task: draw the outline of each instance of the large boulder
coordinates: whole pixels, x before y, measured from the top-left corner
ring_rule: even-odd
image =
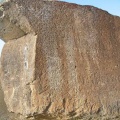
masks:
[[[0,19],[4,20],[0,24],[4,25],[6,18],[13,27],[17,29],[10,32],[5,25],[3,29],[8,30],[4,34],[0,31],[0,36],[7,42],[4,46],[1,59],[3,76],[0,77],[8,111],[22,116],[27,118],[40,119],[58,119],[62,120],[67,119],[84,119],[86,120],[91,119],[95,120],[108,119],[120,119],[120,109],[120,53],[119,55],[120,47],[120,17],[113,16],[106,12],[91,6],[82,6],[66,3],[65,2],[32,0],[10,0],[10,1],[2,5],[4,14]],[[16,36],[12,38],[11,36],[14,36],[14,32]]]

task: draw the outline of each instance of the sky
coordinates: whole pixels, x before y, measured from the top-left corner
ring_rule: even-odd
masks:
[[[71,2],[69,3],[74,3],[82,5],[91,5],[102,9],[105,10],[114,15],[120,16],[120,0],[60,0],[62,1]],[[4,42],[3,43],[0,39],[0,54],[2,49],[3,48]],[[2,0],[0,0],[1,3]]]

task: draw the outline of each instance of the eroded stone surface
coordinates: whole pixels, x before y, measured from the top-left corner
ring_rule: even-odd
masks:
[[[90,6],[79,6],[74,4],[70,4],[62,2],[52,2],[35,0],[14,0],[10,4],[9,8],[5,11],[5,16],[9,16],[9,21],[16,21],[15,25],[20,27],[27,35],[11,41],[7,40],[8,41],[4,47],[2,55],[2,67],[3,75],[2,80],[3,89],[8,110],[16,114],[20,114],[25,117],[32,117],[37,120],[38,119],[71,119],[76,117],[87,120],[91,119],[95,120],[108,119],[119,119],[120,109],[120,57],[119,53],[120,49],[120,18],[111,15],[106,12]],[[20,16],[17,16],[19,12]]]
[[[0,82],[0,120],[6,120],[8,117],[8,113],[6,105],[4,100],[4,96],[3,91],[1,85],[1,79]],[[1,65],[1,60],[0,63],[0,76],[2,76]]]
[[[6,18],[3,18],[5,19],[0,20],[0,38],[4,40],[4,42],[7,42],[8,39],[11,40],[24,36],[25,34],[21,29],[17,27]]]

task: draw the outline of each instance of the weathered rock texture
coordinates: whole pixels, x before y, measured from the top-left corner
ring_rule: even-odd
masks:
[[[3,91],[1,87],[1,82],[0,85],[0,120],[7,120],[8,116],[7,113],[8,115],[6,104],[5,104]],[[2,76],[2,75],[1,72],[2,74],[1,69],[1,64],[0,66],[0,76]]]
[[[114,120],[120,119],[120,53],[120,18],[109,14],[106,12],[90,6],[78,6],[78,5],[61,2],[54,2],[35,0],[11,0],[11,1],[3,4],[4,14],[0,21],[1,27],[0,35],[6,43],[2,51],[1,64],[3,76],[0,78],[2,83],[6,103],[8,111],[17,114],[19,114],[25,117],[37,119],[51,119],[55,120],[58,119],[62,120],[75,118],[88,120],[93,119],[93,120],[116,119]],[[6,26],[6,22],[10,23],[8,27]],[[12,25],[14,29],[10,30]]]

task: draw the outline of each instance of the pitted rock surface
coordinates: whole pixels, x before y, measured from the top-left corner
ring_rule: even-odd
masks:
[[[91,6],[83,6],[62,2],[55,1],[25,0],[11,0],[8,2],[3,4],[4,16],[0,19],[0,23],[5,30],[4,32],[0,32],[0,35],[6,43],[3,49],[1,60],[1,67],[3,75],[0,77],[8,111],[16,115],[20,115],[22,119],[33,119],[37,120],[41,119],[66,120],[64,119],[99,120],[104,120],[108,119],[113,120],[120,120],[120,53],[119,55],[120,48],[120,18],[116,16],[113,16],[106,12]],[[5,20],[6,18],[13,28],[16,28],[9,32],[10,27],[4,26]]]

